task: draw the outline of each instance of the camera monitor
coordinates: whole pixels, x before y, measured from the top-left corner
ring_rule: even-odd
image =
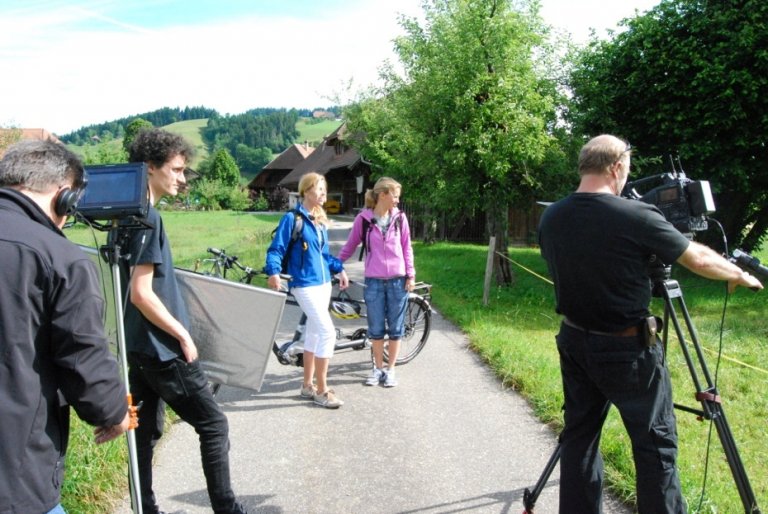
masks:
[[[85,190],[77,205],[76,212],[88,220],[110,220],[126,218],[133,216],[143,218],[147,215],[149,202],[147,191],[147,167],[145,163],[126,163],[120,164],[89,166],[85,168],[87,183]]]

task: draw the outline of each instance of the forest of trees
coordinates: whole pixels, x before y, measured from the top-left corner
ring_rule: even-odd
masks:
[[[255,109],[242,114],[225,116],[214,115],[209,118],[207,125],[201,132],[203,141],[209,149],[227,149],[235,158],[242,172],[255,173],[268,163],[273,153],[279,153],[295,142],[299,135],[295,125],[299,119],[298,110],[272,109]]]
[[[127,156],[114,154],[121,151],[116,147],[105,147],[102,143],[123,139],[123,149],[127,150],[127,146],[133,138],[137,129],[144,126],[161,127],[175,122],[203,119],[207,119],[207,123],[200,133],[209,155],[224,149],[232,156],[241,173],[247,176],[257,174],[273,157],[295,142],[300,135],[295,126],[301,117],[313,123],[313,112],[318,110],[331,113],[337,117],[341,116],[341,106],[330,106],[311,109],[255,108],[240,114],[222,115],[215,110],[203,107],[170,108],[166,107],[154,111],[99,124],[90,125],[58,137],[65,143],[84,147],[86,161],[91,164],[124,160]],[[209,170],[211,160],[201,162],[199,171],[204,174]]]
[[[143,119],[158,127],[181,121],[208,118],[218,115],[216,110],[203,107],[187,107],[183,109],[166,107],[154,111],[135,115],[108,122],[86,126],[66,135],[58,135],[59,139],[65,143],[76,145],[83,145],[91,143],[95,140],[107,140],[123,137],[127,126],[130,122],[138,118]]]

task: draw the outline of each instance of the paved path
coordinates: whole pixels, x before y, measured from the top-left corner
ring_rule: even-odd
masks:
[[[533,486],[556,445],[555,434],[535,419],[525,401],[513,391],[502,387],[498,379],[468,346],[467,337],[435,311],[431,336],[425,349],[413,362],[398,368],[399,387],[388,389],[362,385],[370,369],[369,351],[339,351],[330,363],[329,382],[346,404],[336,411],[320,408],[298,397],[302,381],[301,368],[283,366],[271,359],[261,392],[223,387],[217,397],[230,422],[231,460],[234,490],[251,512],[275,514],[308,513],[316,514],[363,513],[378,514],[497,513],[523,512],[522,491]],[[201,469],[197,437],[189,425],[179,421],[164,438],[156,454],[155,489],[161,509],[168,511],[180,510],[193,514],[211,512]],[[559,469],[555,469],[536,506],[536,514],[557,513]],[[297,319],[294,307],[287,307],[280,333],[289,338]],[[343,241],[351,222],[338,223],[330,238]],[[353,278],[362,278],[362,268],[355,255],[347,265]],[[625,514],[631,511],[608,499],[604,512]],[[117,510],[123,514],[131,511],[127,500]]]

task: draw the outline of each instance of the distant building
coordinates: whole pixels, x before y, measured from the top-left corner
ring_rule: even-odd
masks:
[[[313,152],[314,148],[306,144],[293,144],[281,153],[261,170],[251,181],[247,187],[256,193],[263,192],[273,189],[278,186],[279,182],[284,178]]]
[[[0,158],[4,153],[6,148],[15,143],[22,140],[47,140],[59,143],[62,143],[56,136],[47,130],[42,128],[0,128]]]
[[[298,200],[297,192],[299,179],[306,173],[315,172],[325,176],[328,186],[328,199],[339,202],[342,213],[352,213],[364,206],[363,192],[365,187],[369,187],[370,166],[355,149],[348,145],[345,139],[347,135],[346,124],[342,123],[333,133],[325,137],[321,145],[316,148],[312,148],[305,145],[294,144],[284,151],[264,168],[248,185],[254,194],[267,193],[280,188],[290,191],[289,207],[293,207]]]
[[[358,151],[348,145],[346,123],[342,123],[335,131],[325,138],[321,145],[289,172],[277,185],[293,191],[297,191],[299,181],[304,174],[311,172],[316,172],[325,176],[328,187],[328,199],[338,201],[341,205],[341,213],[353,213],[364,206],[364,192],[366,187],[370,187],[369,183],[371,172],[370,163],[364,160]]]
[[[328,119],[332,120],[336,119],[336,114],[332,112],[328,111],[320,110],[315,110],[312,114],[313,118],[318,119]]]

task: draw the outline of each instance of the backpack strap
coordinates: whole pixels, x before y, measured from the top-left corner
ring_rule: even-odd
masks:
[[[304,223],[303,218],[298,208],[294,208],[291,212],[293,213],[293,226],[291,235],[285,254],[287,260],[293,247],[295,242],[299,240],[302,236]],[[304,253],[302,251],[302,268],[303,266]]]
[[[362,217],[361,245],[359,254],[358,261],[362,261],[368,245],[368,240],[370,231],[373,224],[369,218]]]
[[[362,236],[361,247],[358,260],[362,261],[363,257],[367,250],[370,234],[371,231],[374,225],[370,219],[363,217],[362,220]],[[398,211],[393,222],[395,226],[396,233],[400,233],[402,229],[402,219],[403,213],[402,211]]]
[[[303,229],[303,218],[298,208],[294,208],[292,211],[294,215],[294,223],[291,238],[291,244],[297,240],[301,237]]]

